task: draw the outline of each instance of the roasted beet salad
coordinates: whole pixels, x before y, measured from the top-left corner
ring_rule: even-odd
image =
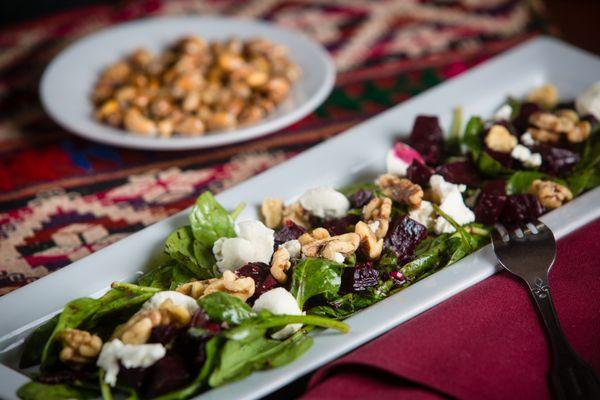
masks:
[[[496,223],[511,224],[531,220],[572,200],[575,196],[600,184],[600,142],[599,138],[600,86],[595,85],[572,102],[558,103],[557,90],[548,84],[531,92],[523,102],[510,98],[490,120],[472,116],[462,129],[459,109],[446,136],[436,116],[417,116],[408,143],[395,143],[384,158],[387,170],[373,181],[342,188],[319,187],[308,190],[291,204],[270,196],[261,204],[262,220],[235,221],[242,207],[227,212],[207,191],[199,197],[189,216],[189,224],[178,228],[166,238],[164,263],[141,276],[136,283],[115,283],[103,297],[75,299],[58,315],[36,329],[26,341],[20,367],[35,368],[35,378],[17,392],[22,399],[111,397],[113,393],[137,398],[183,399],[244,377],[257,370],[285,365],[303,354],[312,345],[311,329],[332,328],[345,333],[349,327],[340,321],[472,253],[488,242],[490,231]]]

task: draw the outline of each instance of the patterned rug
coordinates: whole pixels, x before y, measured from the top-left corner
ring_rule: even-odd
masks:
[[[216,193],[276,164],[384,110],[409,98],[534,35],[547,30],[541,5],[533,1],[499,0],[258,0],[247,1],[138,0],[123,2],[118,6],[91,6],[0,29],[0,294],[5,294],[89,254],[190,205],[198,194],[207,189]],[[213,149],[184,152],[135,151],[106,146],[77,138],[53,123],[40,107],[37,92],[39,78],[45,66],[59,51],[81,37],[106,26],[141,17],[192,13],[229,15],[267,20],[276,24],[301,30],[321,42],[331,53],[339,70],[335,90],[316,112],[284,130],[253,141]]]

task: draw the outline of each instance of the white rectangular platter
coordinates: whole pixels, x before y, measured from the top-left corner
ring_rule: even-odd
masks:
[[[227,208],[232,208],[243,200],[249,205],[239,219],[257,218],[257,205],[268,195],[290,200],[309,188],[321,185],[339,186],[355,181],[371,179],[384,170],[385,152],[397,137],[410,131],[415,116],[419,114],[438,114],[443,127],[450,126],[452,109],[460,104],[464,115],[490,115],[508,95],[521,96],[534,87],[546,82],[555,84],[563,98],[573,97],[600,78],[600,59],[551,38],[538,38],[522,45],[454,79],[387,111],[312,149],[217,196],[218,200]],[[16,397],[15,390],[29,378],[17,369],[19,351],[24,337],[35,327],[61,310],[65,303],[77,297],[100,295],[115,280],[132,280],[162,251],[163,241],[174,228],[186,223],[188,209],[179,214],[155,224],[52,274],[0,298],[0,398],[9,399]],[[491,247],[487,246],[477,252],[348,319],[352,331],[345,335],[327,331],[315,332],[315,345],[298,360],[282,368],[255,373],[243,380],[215,389],[198,397],[205,399],[254,399],[265,395],[353,349],[495,273],[497,269]],[[542,217],[559,238],[600,216],[600,188],[587,193],[565,206]]]

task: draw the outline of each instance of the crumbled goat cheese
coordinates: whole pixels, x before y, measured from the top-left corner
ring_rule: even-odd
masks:
[[[591,115],[600,121],[600,82],[596,82],[585,91],[579,95],[576,99],[575,103],[576,109],[579,114],[583,116],[587,115]]]
[[[434,210],[431,202],[423,200],[418,208],[409,210],[409,217],[414,220],[418,222],[428,228],[432,228],[434,223],[433,214],[434,216]]]
[[[302,315],[303,313],[299,307],[297,302],[293,295],[284,288],[279,287],[279,288],[272,289],[262,294],[255,302],[253,308],[254,311],[258,312],[262,310],[266,310],[276,315]],[[272,338],[280,340],[287,338],[299,330],[302,326],[302,324],[288,324],[285,327],[271,335]]]
[[[533,153],[526,147],[522,145],[518,144],[514,148],[511,153],[511,157],[522,162],[526,167],[537,167],[541,165],[542,161],[541,154],[537,153]]]
[[[334,261],[338,263],[343,264],[345,260],[345,259],[344,255],[338,252],[335,252],[333,258],[334,256]]]
[[[394,145],[394,147],[387,152],[386,161],[387,172],[399,176],[406,176],[408,167],[415,159],[423,163],[424,162],[420,154],[410,146],[400,142],[399,142]]]
[[[228,270],[235,270],[250,262],[260,262],[269,263],[273,254],[274,240],[274,231],[266,227],[261,221],[250,220],[237,223],[238,237],[234,238],[221,238],[216,241],[213,246],[213,253],[215,256],[217,266],[221,272]]]
[[[165,356],[166,350],[162,344],[142,344],[138,345],[124,344],[118,339],[116,339],[104,344],[97,361],[97,366],[105,370],[105,382],[111,386],[115,386],[121,364],[126,368],[145,368],[150,366]]]
[[[279,248],[285,248],[288,252],[290,256],[290,259],[293,259],[299,257],[301,252],[301,245],[299,241],[297,240],[290,240],[280,245],[279,244]]]
[[[322,218],[340,218],[346,215],[350,207],[350,202],[343,194],[329,187],[319,187],[308,190],[298,199],[302,207],[313,215]]]
[[[375,221],[369,224],[368,225],[368,226],[371,231],[371,232],[376,233],[379,228],[380,224],[380,222],[379,221]]]
[[[199,307],[195,299],[182,293],[175,291],[162,291],[155,294],[143,304],[140,311],[145,311],[149,310],[158,309],[163,302],[170,299],[175,306],[180,306],[185,307],[190,314],[194,314],[194,313]]]
[[[466,186],[446,182],[441,175],[433,174],[430,179],[430,183],[434,196],[438,198],[440,203],[439,208],[459,224],[462,225],[475,221],[475,214],[465,205],[461,193],[466,190]],[[434,229],[436,233],[453,233],[456,229],[442,217],[440,216],[435,220]]]
[[[501,121],[503,120],[508,121],[510,120],[512,115],[512,111],[513,111],[511,106],[507,104],[505,104],[497,110],[493,118],[493,119],[497,121]]]
[[[535,141],[532,136],[529,132],[527,132],[520,136],[520,138],[522,143],[527,146],[531,146],[535,145]]]

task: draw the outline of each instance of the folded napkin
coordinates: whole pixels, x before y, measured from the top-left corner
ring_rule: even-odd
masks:
[[[550,397],[547,377],[550,361],[548,343],[529,292],[521,281],[505,272],[501,272],[409,321],[344,357],[318,370],[311,378],[304,399],[338,399],[371,398],[384,399],[431,399],[449,397],[464,399],[545,399]],[[600,364],[600,219],[592,223],[565,238],[558,243],[557,259],[549,278],[555,306],[565,333],[574,349],[599,372]]]

